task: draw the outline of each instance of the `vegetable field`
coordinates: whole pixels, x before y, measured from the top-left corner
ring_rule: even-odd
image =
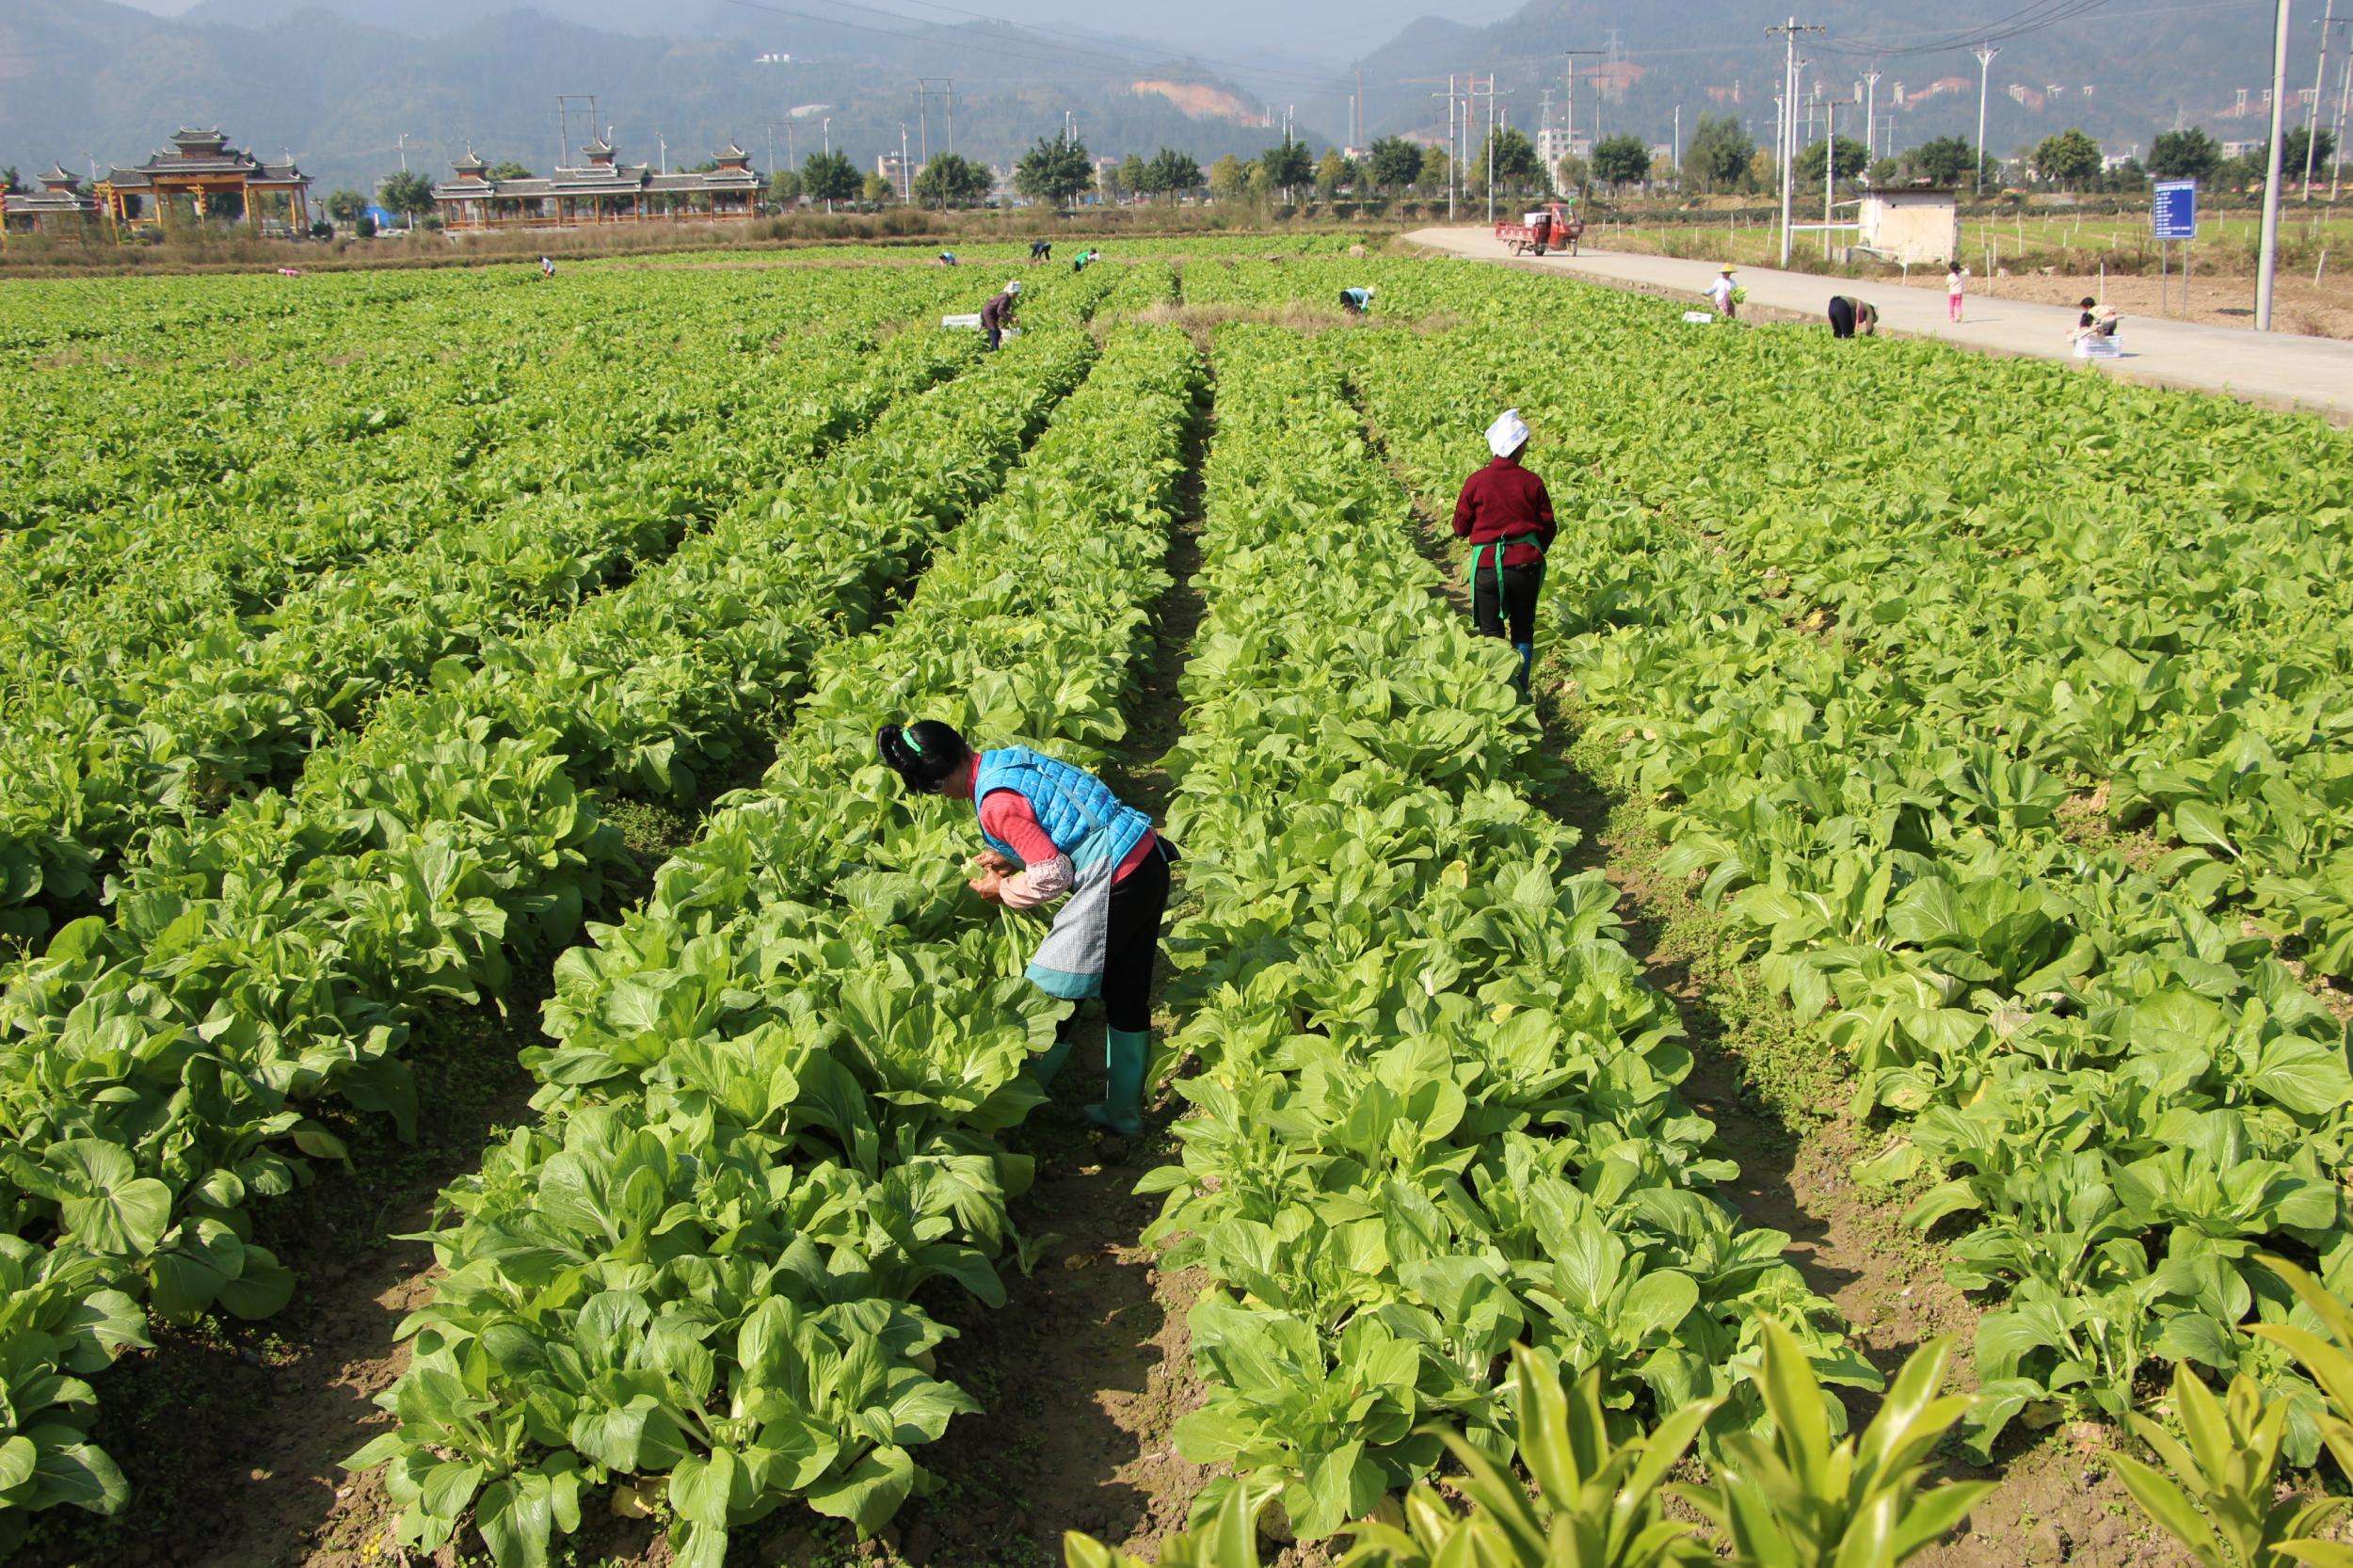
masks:
[[[2286,1485],[2344,1491],[2353,1390],[2329,1297],[2353,1296],[2353,448],[2322,424],[1929,344],[1685,326],[1678,306],[1465,264],[1349,256],[1339,241],[1257,238],[1157,243],[1078,273],[985,246],[948,269],[888,249],[416,274],[15,285],[0,304],[0,1555],[29,1562],[819,1562],[860,1549],[918,1564],[1044,1561],[1071,1528],[1175,1561],[1249,1561],[1249,1529],[1406,1566],[1454,1493],[1477,1510],[1624,1443],[1620,1477],[1694,1470],[1736,1561],[2019,1561],[1993,1488],[2070,1444],[2094,1444],[2152,1520],[2120,1562],[2271,1481],[2149,1498],[2182,1422],[2266,1419]],[[973,824],[876,763],[875,728],[922,715],[1100,771],[1181,845],[1144,1138],[1098,1141],[1028,1073],[1067,1009],[1021,978],[1042,927],[967,890]],[[1521,408],[1556,506],[1530,703],[1508,646],[1472,633],[1444,520],[1499,408]],[[1763,1474],[1810,1473],[1851,1426],[1866,1457],[1968,1479],[1942,1494],[1889,1482],[1880,1547],[1799,1546]],[[1847,1229],[1802,1240],[1720,1125],[1729,1112],[1835,1148]],[[1865,1291],[1933,1283],[1950,1340],[1911,1366]],[[1019,334],[996,354],[938,318],[976,310],[1006,275],[1025,280]],[[1149,1398],[1090,1351],[1108,1336],[1152,1362]],[[1667,922],[1708,952],[1688,984],[1656,956]],[[298,1423],[204,1368],[245,1357]],[[483,1115],[436,1100],[454,1074],[483,1085]],[[1693,1030],[1720,1000],[1763,1032]]]

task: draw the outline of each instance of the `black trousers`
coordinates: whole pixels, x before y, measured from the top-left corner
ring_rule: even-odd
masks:
[[[1532,644],[1534,640],[1535,610],[1544,573],[1544,563],[1502,568],[1499,584],[1493,561],[1496,551],[1483,549],[1474,554],[1473,611],[1476,629],[1483,636],[1505,637],[1514,644]]]
[[[1835,296],[1829,302],[1828,318],[1834,338],[1850,340],[1855,334],[1855,314],[1849,300],[1844,296]]]
[[[1001,344],[1001,328],[995,326],[989,326],[984,328],[987,335],[987,347],[991,352],[1000,348]]]
[[[1160,837],[1156,847],[1127,879],[1113,886],[1109,903],[1104,969],[1101,989],[1108,1028],[1128,1032],[1148,1032],[1150,1026],[1152,984],[1165,910],[1171,888],[1170,866],[1178,856],[1175,844]],[[1079,1015],[1075,1008],[1058,1029],[1058,1038],[1068,1038]]]

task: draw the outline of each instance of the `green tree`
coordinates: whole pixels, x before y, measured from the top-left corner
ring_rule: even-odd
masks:
[[[773,171],[767,188],[768,200],[776,206],[787,207],[796,204],[804,193],[804,181],[801,174],[789,168]]]
[[[1558,161],[1553,171],[1556,188],[1564,192],[1578,192],[1585,186],[1591,178],[1591,169],[1588,160],[1574,153],[1564,153]]]
[[[325,199],[324,206],[330,217],[339,224],[356,224],[364,213],[368,204],[367,198],[360,192],[347,188],[337,188]]]
[[[1423,149],[1417,144],[1400,136],[1393,136],[1375,139],[1369,150],[1369,173],[1372,183],[1384,191],[1395,194],[1412,187],[1420,175],[1423,160]]]
[[[23,194],[24,190],[19,168],[11,164],[0,168],[0,192],[10,195]]]
[[[869,205],[882,206],[893,203],[899,196],[899,189],[896,184],[877,171],[863,176],[860,193],[862,200]]]
[[[1618,187],[1646,180],[1649,172],[1650,157],[1647,146],[1640,137],[1629,134],[1603,137],[1593,145],[1591,162],[1592,175],[1597,181]]]
[[[529,179],[535,177],[532,170],[513,160],[505,160],[491,166],[486,171],[486,177],[493,182],[500,181]]]
[[[987,168],[959,154],[949,152],[936,155],[915,175],[914,193],[919,200],[936,208],[974,204],[986,197],[994,184]]]
[[[2031,160],[2039,177],[2071,189],[2097,180],[2102,170],[2102,154],[2098,143],[2080,128],[2071,128],[2044,138],[2034,150]]]
[[[1684,152],[1683,176],[1687,183],[1711,192],[1736,189],[1743,180],[1756,148],[1735,117],[1702,115]]]
[[[1477,152],[1468,175],[1483,188],[1491,171],[1497,191],[1542,189],[1545,179],[1532,143],[1524,133],[1514,128],[1501,128],[1492,134]]]
[[[1260,164],[1266,172],[1268,187],[1280,187],[1286,201],[1289,200],[1294,187],[1306,184],[1314,178],[1315,162],[1305,143],[1293,141],[1269,147],[1261,155]]]
[[[1234,154],[1228,153],[1216,160],[1209,169],[1208,181],[1212,199],[1221,202],[1245,200],[1250,195],[1250,170],[1253,166],[1244,164]]]
[[[1834,143],[1834,162],[1835,179],[1850,180],[1862,173],[1868,164],[1868,152],[1859,141],[1838,136]],[[1794,168],[1800,180],[1810,184],[1818,184],[1823,179],[1824,144],[1817,140],[1800,151]]]
[[[1083,143],[1042,136],[1016,165],[1015,187],[1031,198],[1063,206],[1095,184],[1094,164]]]
[[[1893,157],[1883,157],[1874,161],[1867,171],[1871,184],[1881,186],[1892,184],[1897,182],[1901,175],[1900,164]]]
[[[862,181],[858,170],[845,153],[821,151],[810,154],[804,162],[802,179],[805,194],[812,200],[827,202],[852,200],[857,198],[862,187]]]
[[[1320,199],[1330,200],[1354,183],[1356,172],[1354,165],[1337,149],[1329,149],[1316,165],[1315,184]]]
[[[2283,178],[2300,179],[2307,163],[2308,148],[2313,168],[2317,170],[2326,168],[2335,149],[2335,136],[2327,127],[2318,130],[2315,148],[2313,134],[2308,127],[2297,127],[2288,131],[2282,137],[2282,163]]]
[[[2217,141],[2202,128],[2193,126],[2184,130],[2164,132],[2154,137],[2147,163],[2148,172],[2156,179],[2206,179],[2213,176],[2223,161],[2222,151]]]
[[[1149,170],[1147,162],[1141,153],[1130,152],[1117,167],[1116,184],[1121,195],[1141,196],[1149,194]]]
[[[1443,195],[1449,186],[1449,153],[1444,149],[1427,148],[1423,152],[1420,169],[1416,187],[1418,192],[1426,196]]]
[[[379,200],[386,210],[413,221],[434,209],[431,181],[420,173],[404,171],[384,178],[379,186]]]
[[[1961,137],[1949,136],[1931,139],[1908,150],[1902,154],[1902,162],[1916,176],[1937,185],[1956,185],[1967,180],[1977,162],[1977,154],[1971,143]]]
[[[214,190],[206,193],[202,200],[203,216],[224,221],[240,221],[247,216],[243,192],[227,190]]]
[[[1195,159],[1187,152],[1161,146],[1146,165],[1145,192],[1174,200],[1200,189],[1206,182],[1203,171]]]

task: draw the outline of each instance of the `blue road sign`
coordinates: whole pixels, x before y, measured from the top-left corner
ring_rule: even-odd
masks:
[[[2158,182],[2153,185],[2153,237],[2160,241],[2194,240],[2196,236],[2196,180],[2174,180]]]

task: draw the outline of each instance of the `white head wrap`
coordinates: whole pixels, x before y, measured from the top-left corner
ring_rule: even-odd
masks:
[[[1021,292],[1022,284],[1018,280],[1007,281],[1002,292],[1008,295],[1016,295]]]
[[[1497,456],[1505,456],[1516,451],[1529,440],[1530,432],[1521,418],[1517,409],[1506,409],[1486,430],[1486,439],[1492,453]]]

